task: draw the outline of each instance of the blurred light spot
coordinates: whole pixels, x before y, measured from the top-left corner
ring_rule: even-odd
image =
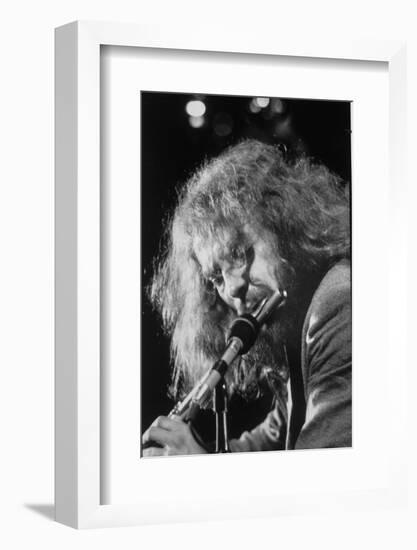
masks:
[[[204,124],[205,120],[203,116],[190,116],[189,119],[189,123],[191,127],[196,128],[201,128]]]
[[[262,97],[253,98],[256,105],[260,108],[265,108],[269,105],[270,101],[270,99],[268,98]]]
[[[203,102],[199,100],[192,100],[188,102],[187,103],[185,108],[188,115],[192,117],[201,117],[205,114],[206,110],[206,106],[205,106],[204,102]]]
[[[276,123],[274,130],[274,134],[276,137],[283,138],[287,138],[293,133],[291,123],[292,125],[291,117],[287,116],[284,120],[281,120]]]
[[[227,113],[218,113],[214,118],[213,124],[214,132],[217,136],[221,137],[225,137],[232,133],[233,127],[233,120],[231,116]]]
[[[250,101],[249,110],[253,113],[258,113],[261,111],[261,107],[258,106],[255,99],[252,99],[251,103]]]
[[[274,98],[272,101],[271,108],[274,113],[278,113],[279,114],[284,112],[285,108],[284,103],[282,100],[278,98]]]

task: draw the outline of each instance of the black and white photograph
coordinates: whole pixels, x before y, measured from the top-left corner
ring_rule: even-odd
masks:
[[[351,183],[351,105],[350,101],[141,91],[141,257],[142,279],[141,361],[141,458],[163,456],[352,447]]]
[[[417,304],[416,208],[417,190],[413,154],[417,146],[417,46],[415,2],[318,1],[314,2],[155,0],[151,2],[80,0],[65,2],[19,0],[2,4],[2,197],[1,342],[2,388],[1,549],[175,550],[270,549],[288,550],[417,549],[417,481],[415,314]]]

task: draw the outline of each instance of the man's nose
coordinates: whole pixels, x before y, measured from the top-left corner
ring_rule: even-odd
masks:
[[[247,289],[247,282],[244,270],[234,270],[233,272],[229,272],[226,278],[226,286],[228,295],[233,299],[239,299],[243,301],[245,297]]]

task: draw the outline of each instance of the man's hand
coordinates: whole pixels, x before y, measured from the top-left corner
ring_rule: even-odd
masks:
[[[143,457],[155,456],[178,455],[205,454],[207,451],[197,443],[192,433],[189,425],[177,417],[173,417],[159,416],[142,436],[142,445],[153,441],[162,447],[151,447],[143,451]]]

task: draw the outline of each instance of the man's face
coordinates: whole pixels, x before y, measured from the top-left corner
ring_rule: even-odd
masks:
[[[221,245],[217,243],[201,243],[196,248],[196,255],[204,276],[215,288],[221,299],[238,315],[250,312],[267,296],[269,297],[278,287],[279,259],[268,239],[261,237],[246,226],[242,232],[226,234],[222,240],[226,244]]]

